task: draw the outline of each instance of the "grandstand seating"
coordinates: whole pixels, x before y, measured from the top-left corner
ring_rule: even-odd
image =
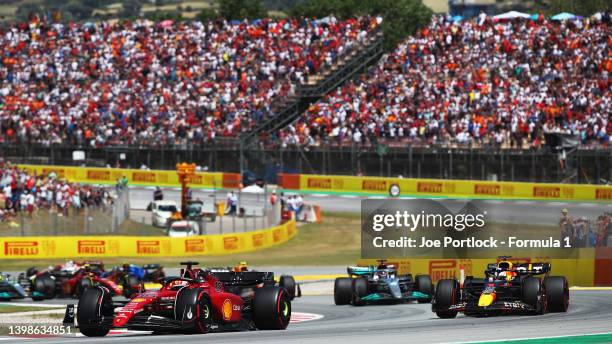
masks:
[[[482,16],[471,21],[453,22],[450,17],[435,16],[429,25],[402,42],[364,75],[330,92],[320,101],[310,106],[298,121],[279,133],[283,145],[359,144],[376,145],[382,142],[390,145],[429,144],[512,147],[518,148],[539,147],[546,133],[578,134],[583,145],[596,147],[607,146],[612,130],[610,115],[612,107],[611,86],[612,59],[610,52],[612,29],[608,18],[596,17],[575,21],[547,21],[541,16],[536,20],[493,21],[491,17]]]
[[[273,116],[279,109],[276,101],[290,96],[298,85],[352,51],[380,25],[380,19],[364,17],[340,21],[332,16],[318,20],[299,19],[265,20],[238,22],[179,23],[169,27],[142,20],[122,23],[51,24],[36,22],[0,29],[0,46],[3,52],[0,69],[0,142],[84,145],[98,147],[113,145],[135,145],[158,146],[192,143],[201,144],[217,137],[237,137],[241,132],[249,130],[264,118]]]

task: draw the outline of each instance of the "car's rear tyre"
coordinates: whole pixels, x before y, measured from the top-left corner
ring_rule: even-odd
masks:
[[[110,331],[109,327],[102,325],[102,319],[106,316],[113,317],[113,309],[110,294],[100,287],[85,290],[79,299],[76,316],[80,332],[87,337],[98,337],[105,336]]]
[[[201,334],[209,332],[212,326],[213,321],[212,314],[212,307],[210,298],[204,291],[198,288],[191,289],[183,288],[177,294],[175,312],[175,319],[181,321],[185,327],[191,330],[191,332]]]
[[[287,275],[282,275],[279,281],[279,285],[281,288],[285,288],[289,296],[290,300],[292,300],[295,298],[296,294],[297,285],[293,276]]]
[[[122,285],[123,289],[122,293],[124,297],[129,298],[134,294],[142,292],[144,289],[141,282],[140,282],[136,276],[131,275],[128,275],[124,276]]]
[[[362,298],[368,295],[368,281],[364,278],[360,277],[352,279],[352,304],[355,306],[361,306],[365,305],[365,301],[362,300]]]
[[[36,276],[32,284],[33,288],[33,291],[39,294],[36,296],[32,296],[33,301],[41,301],[45,299],[51,299],[55,297],[56,291],[55,280],[51,276],[47,274],[42,274],[44,275]]]
[[[336,305],[346,305],[351,302],[352,294],[352,279],[345,277],[335,278],[334,289],[334,301]]]
[[[541,292],[541,282],[539,278],[533,277],[528,277],[523,280],[521,292],[522,296],[522,301],[527,304],[537,309],[541,307],[537,303],[539,303],[539,296]]]
[[[76,286],[75,295],[79,298],[85,291],[94,287],[94,284],[92,278],[87,276],[82,278],[77,282]]]
[[[264,330],[285,330],[289,324],[291,317],[291,302],[288,294],[285,289],[274,286],[266,286],[256,289],[253,301],[253,320],[257,329]]]
[[[569,305],[569,290],[568,283],[566,278],[562,276],[552,276],[544,279],[544,286],[546,294],[547,305],[548,311],[553,312],[567,312]]]
[[[459,285],[457,281],[453,279],[443,279],[438,282],[435,293],[434,305],[434,309],[441,309],[436,311],[436,314],[441,318],[454,318],[457,316],[458,312],[454,310],[448,310],[448,308],[455,304],[456,304],[459,291]]]
[[[421,293],[429,295],[431,297],[422,299],[420,298],[416,301],[419,303],[430,303],[432,299],[431,296],[433,293],[433,285],[431,279],[429,275],[418,275],[416,276],[415,285],[415,290]]]

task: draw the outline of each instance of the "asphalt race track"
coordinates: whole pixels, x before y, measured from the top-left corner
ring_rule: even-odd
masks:
[[[412,304],[356,307],[350,306],[334,306],[332,296],[306,296],[293,303],[293,311],[321,314],[323,319],[293,324],[285,331],[258,331],[226,333],[214,333],[203,335],[165,335],[135,334],[109,336],[102,338],[53,338],[28,340],[28,343],[67,343],[83,341],[87,343],[137,343],[146,342],[150,344],[163,343],[264,343],[268,344],[281,343],[409,343],[443,343],[570,335],[611,332],[612,314],[612,291],[571,291],[569,313],[552,313],[541,316],[503,316],[483,318],[471,318],[460,316],[455,319],[439,319],[431,311],[429,304]]]

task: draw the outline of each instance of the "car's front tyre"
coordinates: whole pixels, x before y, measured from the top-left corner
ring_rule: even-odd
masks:
[[[113,312],[112,303],[110,295],[102,287],[85,290],[79,299],[76,316],[79,329],[82,334],[88,337],[101,337],[107,335],[110,329],[102,324],[103,317],[108,316],[113,317]]]

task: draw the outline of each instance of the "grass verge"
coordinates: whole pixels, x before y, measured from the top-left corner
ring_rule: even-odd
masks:
[[[242,260],[246,260],[250,265],[267,266],[297,266],[320,265],[345,265],[355,263],[360,255],[360,214],[355,214],[330,212],[323,214],[321,224],[304,224],[299,226],[298,235],[287,243],[265,250],[241,254],[235,254],[219,256],[210,256],[192,257],[203,265],[210,266],[231,266]],[[176,267],[182,261],[186,260],[186,257],[151,258],[122,258],[112,257],[104,259],[105,266],[110,267],[127,262],[136,264],[159,263],[169,267]],[[32,266],[43,269],[51,265],[64,263],[65,259],[49,259],[45,260],[2,260],[2,271],[15,271],[24,270]],[[134,224],[135,231],[139,232],[138,224]],[[74,257],[74,259],[83,260],[87,257]]]

